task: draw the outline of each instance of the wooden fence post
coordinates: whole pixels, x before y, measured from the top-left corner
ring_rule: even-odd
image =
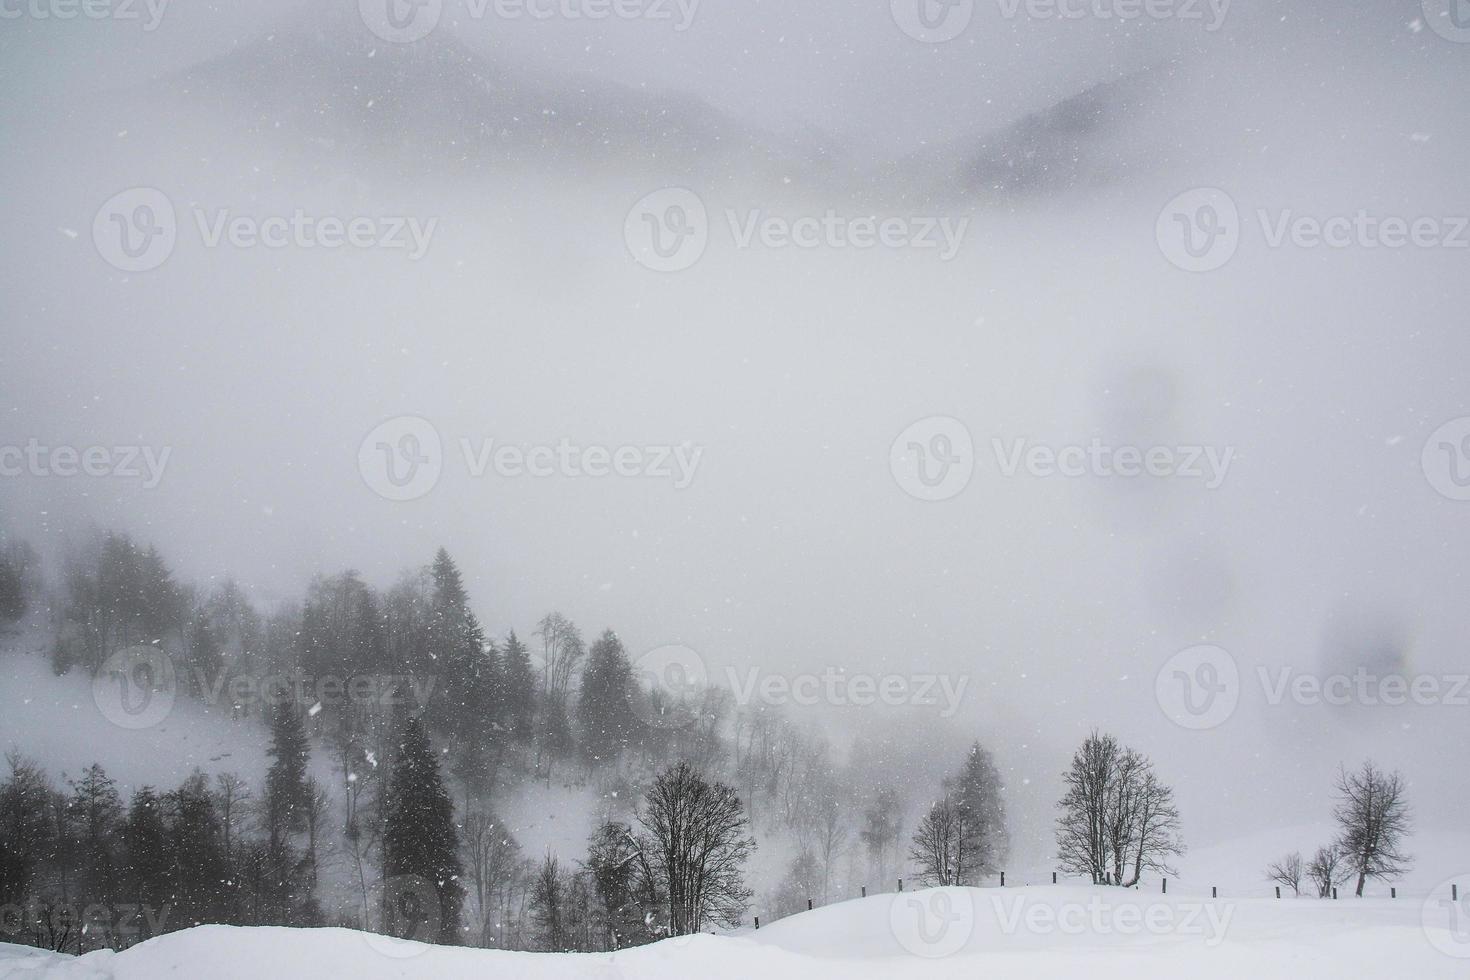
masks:
[[[1057,884],[1057,880],[1058,876],[1055,870],[1052,874],[1052,882],[1054,885]]]
[[[1006,875],[1005,871],[1000,871],[1000,886],[1005,888],[1005,881]]]
[[[1212,899],[1217,897],[1217,887],[1212,885]]]
[[[760,927],[760,920],[759,916],[754,917],[755,928],[757,931]]]
[[[898,882],[898,891],[901,892],[903,891],[903,879],[899,877]]]
[[[813,900],[809,898],[807,901],[807,910],[809,911],[813,910]]]
[[[1278,884],[1275,888],[1275,896],[1278,900],[1281,898],[1281,889]]]
[[[1162,893],[1167,895],[1167,886],[1168,880],[1166,877],[1162,879]]]
[[[861,897],[866,898],[866,885],[861,886]]]

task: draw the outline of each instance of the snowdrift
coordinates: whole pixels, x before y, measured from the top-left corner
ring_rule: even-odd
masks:
[[[291,980],[332,976],[440,980],[505,976],[538,980],[596,980],[690,978],[841,980],[898,976],[1072,978],[1239,978],[1368,977],[1463,978],[1470,967],[1470,936],[1463,910],[1457,923],[1447,902],[1432,897],[1394,900],[1230,899],[1154,895],[1106,888],[1045,886],[998,889],[935,889],[875,896],[834,905],[734,935],[686,937],[613,954],[533,954],[425,946],[347,930],[203,927],[161,937],[121,953],[99,952],[76,958],[26,954],[15,947],[0,947],[0,977],[35,980],[154,980],[170,976],[198,980]]]

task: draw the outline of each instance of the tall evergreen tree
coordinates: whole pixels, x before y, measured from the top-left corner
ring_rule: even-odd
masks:
[[[632,666],[621,642],[613,631],[607,629],[590,648],[587,662],[582,674],[577,716],[581,728],[584,750],[588,758],[604,762],[615,758],[629,746],[639,726],[632,708],[634,681]]]
[[[274,708],[271,719],[271,742],[268,752],[273,761],[267,773],[264,801],[267,834],[272,848],[284,845],[293,832],[303,829],[306,809],[309,799],[307,780],[307,766],[309,758],[309,745],[300,710],[294,703],[281,703]]]
[[[114,782],[97,763],[84,772],[82,779],[71,782],[73,792],[68,804],[68,814],[73,845],[77,848],[80,891],[97,901],[110,902],[117,898],[116,879],[116,837],[123,815],[122,805]]]
[[[511,630],[502,655],[502,676],[503,726],[509,729],[514,739],[521,742],[529,742],[533,735],[536,694],[535,670],[532,664],[528,647],[519,640],[515,632]]]
[[[126,858],[126,890],[129,900],[150,909],[159,909],[165,901],[169,886],[170,857],[161,801],[153,787],[145,786],[135,792],[131,800],[123,835]]]
[[[1000,776],[990,753],[976,741],[968,753],[963,767],[951,784],[954,803],[957,810],[963,839],[961,845],[967,860],[967,880],[963,884],[977,884],[981,876],[996,872],[1007,855],[1009,842],[1005,821],[1005,810]]]
[[[458,944],[464,891],[453,805],[441,777],[439,764],[423,726],[418,718],[410,718],[405,726],[391,771],[383,843],[384,874],[391,884],[395,880],[425,882],[436,891],[438,900],[437,943]],[[387,908],[388,931],[406,935],[399,920],[402,909]]]

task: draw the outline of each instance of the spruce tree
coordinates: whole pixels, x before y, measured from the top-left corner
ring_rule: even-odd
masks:
[[[300,711],[295,704],[284,702],[274,708],[271,720],[271,742],[268,752],[273,761],[266,778],[265,809],[268,836],[272,848],[284,845],[291,834],[304,826],[304,813],[308,802],[307,771],[309,744]]]
[[[627,748],[637,729],[637,721],[631,706],[634,684],[632,665],[619,639],[613,631],[607,630],[591,647],[582,678],[576,716],[581,726],[584,750],[590,759],[604,761],[615,758]]]
[[[129,900],[151,910],[160,910],[169,891],[170,859],[160,798],[152,787],[144,786],[133,794],[123,835],[126,857],[126,889]]]
[[[425,883],[438,894],[437,935],[415,937],[445,944],[458,944],[460,936],[460,923],[464,892],[453,806],[441,776],[439,764],[423,726],[417,717],[408,719],[391,770],[383,842],[384,873],[389,882],[389,894],[402,894],[393,887],[395,882]],[[399,917],[404,911],[390,906],[386,911],[388,931],[400,935],[410,934]],[[412,890],[418,900],[428,897]]]
[[[512,630],[505,644],[502,660],[504,719],[501,724],[510,730],[513,738],[524,743],[530,741],[534,733],[535,693],[535,672],[531,662],[529,651]]]

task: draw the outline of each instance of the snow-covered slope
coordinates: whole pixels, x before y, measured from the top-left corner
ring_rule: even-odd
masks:
[[[609,980],[616,978],[799,978],[811,980],[921,976],[968,978],[988,976],[1174,978],[1447,977],[1465,976],[1470,935],[1450,931],[1448,909],[1415,901],[1206,901],[1087,887],[1040,887],[1007,889],[940,889],[870,897],[795,916],[774,926],[733,936],[695,936],[614,954],[538,954],[427,947],[345,930],[197,928],[151,941],[119,954],[103,951],[72,960],[45,958],[0,960],[0,977],[58,980],[189,978],[200,980],[291,980],[329,976],[450,980],[491,976]]]

